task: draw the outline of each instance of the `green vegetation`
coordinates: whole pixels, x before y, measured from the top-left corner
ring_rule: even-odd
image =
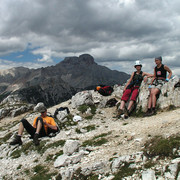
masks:
[[[16,170],[21,169],[22,165],[20,164],[17,168],[18,169]]]
[[[61,129],[67,129],[67,127],[72,126],[74,126],[78,124],[78,122],[74,122],[73,119],[73,115],[71,114],[67,115],[66,117],[68,120],[67,121],[62,123],[63,122],[57,121],[56,122]]]
[[[89,140],[84,141],[82,145],[82,146],[86,147],[84,146],[99,146],[106,143],[107,142],[109,141],[105,138],[102,137],[109,135],[111,132],[108,133],[104,133],[100,135],[96,136],[93,138]]]
[[[147,161],[144,165],[144,168],[148,169],[154,166],[155,166],[156,163],[154,162],[151,161],[153,160],[151,160]]]
[[[40,154],[43,154],[47,149],[56,147],[61,146],[63,146],[65,144],[65,140],[60,140],[56,142],[50,143],[46,145],[46,143],[49,141],[47,140],[45,141],[40,141],[40,145],[39,146],[35,146],[32,141],[28,142],[29,143],[24,144],[20,147],[11,153],[11,157],[14,158],[18,158],[20,157],[22,153],[27,154],[32,151],[36,151]]]
[[[93,174],[91,173],[90,175],[86,176],[82,174],[81,173],[81,168],[78,168],[74,173],[72,179],[75,180],[98,180],[98,175]]]
[[[168,108],[169,111],[174,110],[177,108],[173,105],[170,105]]]
[[[54,154],[50,154],[47,156],[45,161],[55,161],[53,160],[57,159],[57,157],[63,154],[63,151],[61,149],[58,153]]]
[[[12,135],[12,132],[7,134],[2,138],[0,138],[0,145],[4,143],[6,143],[7,139],[8,141]]]
[[[61,140],[47,144],[45,148],[47,149],[61,146],[64,146],[65,142],[65,140]]]
[[[52,179],[51,178],[51,177],[56,175],[58,173],[48,173],[49,171],[50,170],[46,167],[39,164],[40,165],[35,166],[33,169],[36,174],[36,175],[31,178],[31,180],[43,180],[41,179],[46,180]]]
[[[145,143],[145,146],[143,150],[145,155],[148,157],[152,157],[159,156],[161,158],[167,157],[171,157],[173,158],[178,156],[177,151],[174,152],[173,149],[178,149],[180,146],[180,135],[175,135],[177,136],[172,136],[166,139],[160,136],[156,136],[150,140]]]
[[[90,105],[82,104],[84,105],[80,105],[78,108],[78,109],[81,113],[85,113],[89,107],[91,109],[91,113],[94,114],[96,113],[96,106],[94,105]]]
[[[143,117],[144,113],[142,110],[142,106],[140,106],[140,108],[138,110],[137,112],[135,107],[130,114],[132,117]]]
[[[87,132],[94,130],[95,130],[95,125],[90,125],[82,128],[87,130]]]
[[[114,176],[113,180],[121,180],[123,177],[132,176],[136,170],[137,169],[132,168],[129,168],[130,163],[129,165],[129,163],[125,163],[125,165],[124,166],[120,168],[119,172],[116,174],[115,173],[115,178]]]

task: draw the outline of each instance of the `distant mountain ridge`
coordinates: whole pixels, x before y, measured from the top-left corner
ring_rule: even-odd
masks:
[[[19,96],[22,100],[27,102],[32,103],[44,102],[47,106],[51,106],[57,104],[70,98],[77,92],[83,90],[89,89],[93,89],[96,85],[100,84],[111,85],[117,84],[121,84],[127,81],[130,76],[123,72],[119,72],[97,64],[92,56],[88,54],[84,54],[77,57],[68,57],[56,65],[43,68],[35,69],[31,69],[20,67],[10,69],[5,72],[0,71],[0,94],[1,100],[5,97],[10,94],[15,94]]]

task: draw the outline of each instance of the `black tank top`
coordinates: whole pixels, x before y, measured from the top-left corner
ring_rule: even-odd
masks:
[[[157,79],[159,78],[163,78],[166,79],[167,72],[164,68],[164,67],[163,63],[160,68],[157,68],[157,66],[155,67],[155,71]]]
[[[133,82],[135,86],[140,86],[143,79],[142,72],[143,74],[142,70],[138,75],[136,70],[134,73],[133,80]]]

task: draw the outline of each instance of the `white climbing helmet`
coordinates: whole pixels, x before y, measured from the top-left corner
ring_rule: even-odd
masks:
[[[76,114],[73,118],[74,123],[75,122],[82,121],[82,117],[77,115]]]
[[[139,66],[143,67],[142,66],[142,65],[140,61],[141,60],[137,60],[136,62],[135,60],[135,63],[134,67]]]

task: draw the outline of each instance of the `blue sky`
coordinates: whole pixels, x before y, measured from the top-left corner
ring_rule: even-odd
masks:
[[[98,64],[106,66],[110,68],[129,73],[134,72],[134,61],[138,59],[142,62],[144,71],[152,73],[155,65],[154,58],[160,55],[163,57],[163,63],[169,66],[172,70],[174,75],[180,75],[180,63],[179,59],[180,55],[179,49],[180,45],[180,1],[176,0],[164,0],[160,1],[154,0],[149,1],[139,0],[90,0],[86,1],[82,0],[51,0],[0,0],[0,69],[7,69],[13,67],[22,66],[30,68],[37,68],[54,65],[62,60],[66,57],[73,56],[79,56],[84,53],[92,55]]]

